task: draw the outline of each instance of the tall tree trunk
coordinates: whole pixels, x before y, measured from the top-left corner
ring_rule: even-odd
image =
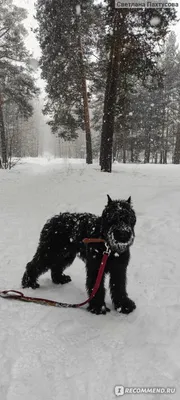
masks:
[[[160,164],[163,164],[164,158],[164,147],[165,137],[164,139],[165,133],[165,120],[166,114],[164,109],[164,116],[162,126],[162,133],[161,144],[160,159]]]
[[[176,136],[176,140],[174,154],[174,164],[180,164],[180,123],[178,123],[177,127]]]
[[[115,10],[114,14],[113,31],[109,60],[108,64],[107,77],[104,102],[103,119],[101,139],[100,159],[101,171],[107,172],[111,172],[112,168],[112,157],[113,139],[114,129],[115,109],[117,93],[117,80],[119,71],[120,37],[119,29],[120,25],[120,15],[118,10]]]
[[[133,141],[131,136],[130,149],[130,158],[132,163],[134,163],[134,141]]]
[[[163,150],[161,150],[160,153],[160,164],[163,164]]]
[[[169,136],[168,127],[167,125],[166,132],[165,146],[164,149],[164,158],[163,163],[166,164],[167,164],[168,149],[168,142]]]
[[[92,164],[93,160],[92,159],[92,149],[91,130],[90,125],[89,106],[88,101],[87,90],[86,75],[84,61],[82,43],[80,34],[79,33],[78,38],[79,50],[81,71],[82,87],[83,106],[84,110],[84,120],[86,136],[86,163],[88,164]]]
[[[172,148],[172,162],[174,165],[174,154],[176,142],[175,129],[175,124],[173,121],[172,128],[172,137],[173,141]]]
[[[144,163],[149,163],[150,161],[150,148],[149,143],[145,149],[144,158]]]
[[[165,148],[163,156],[163,164],[167,164],[167,157],[168,153],[166,148]]]
[[[5,129],[4,123],[3,110],[3,102],[1,92],[0,95],[0,128],[1,146],[2,158],[2,162],[5,166],[6,168],[7,162],[7,148],[6,144]]]
[[[123,163],[126,163],[126,133],[127,132],[123,131]]]
[[[146,131],[146,139],[145,146],[144,159],[144,163],[149,163],[150,159],[150,133]]]

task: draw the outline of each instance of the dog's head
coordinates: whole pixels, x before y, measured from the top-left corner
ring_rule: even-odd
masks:
[[[102,214],[102,233],[107,243],[110,247],[113,252],[122,253],[124,252],[133,244],[135,235],[134,229],[136,222],[136,216],[131,203],[131,197],[128,198],[128,200],[112,200],[108,194],[108,202]]]

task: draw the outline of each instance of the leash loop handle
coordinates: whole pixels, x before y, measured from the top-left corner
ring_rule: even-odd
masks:
[[[14,297],[21,298],[19,297],[24,297],[24,294],[22,292],[14,290],[5,290],[1,292],[0,293],[0,297],[7,298]]]
[[[0,291],[0,297],[24,301],[27,301],[36,303],[49,305],[59,307],[68,307],[77,308],[89,303],[96,294],[98,290],[102,280],[102,278],[108,258],[111,252],[110,248],[109,247],[103,239],[94,239],[86,238],[82,241],[86,244],[91,243],[102,243],[102,241],[105,245],[106,249],[103,253],[103,257],[100,266],[98,273],[97,278],[90,296],[88,299],[81,303],[71,304],[67,303],[63,303],[51,300],[26,296],[21,292],[16,290],[8,290]]]

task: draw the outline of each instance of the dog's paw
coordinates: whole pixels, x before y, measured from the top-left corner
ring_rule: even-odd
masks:
[[[110,309],[104,304],[103,306],[89,305],[87,309],[87,310],[93,314],[99,315],[101,314],[105,315],[108,312],[110,312]]]
[[[35,289],[40,287],[40,286],[37,282],[37,281],[32,280],[27,274],[27,272],[25,272],[22,280],[22,288],[30,288]]]
[[[71,282],[71,277],[68,275],[63,274],[61,277],[60,283],[63,284],[65,284]]]
[[[40,286],[37,282],[33,282],[35,283],[32,283],[30,287],[33,289],[36,289],[40,287]]]
[[[127,297],[128,298],[126,298],[122,301],[120,305],[116,306],[115,307],[116,311],[120,313],[127,314],[131,313],[135,308],[136,310],[136,306],[134,302],[135,301],[133,301]]]
[[[54,284],[65,284],[71,282],[71,277],[68,275],[63,274],[59,276],[57,276],[54,274],[50,275],[52,276],[52,280]]]
[[[36,282],[32,282],[28,281],[30,282],[23,282],[22,284],[22,288],[29,288],[36,289],[40,287],[40,285]]]

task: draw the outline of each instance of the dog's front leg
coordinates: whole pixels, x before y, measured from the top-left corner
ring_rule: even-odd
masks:
[[[101,257],[98,257],[94,252],[90,250],[88,253],[88,255],[86,263],[86,273],[87,271],[86,283],[87,291],[89,296],[91,295],[93,288],[95,284],[100,266],[101,261]],[[88,307],[88,311],[95,314],[106,314],[106,312],[111,311],[106,307],[105,300],[105,293],[104,280],[105,276],[103,276],[101,281],[100,286],[96,294],[92,300],[90,302]]]
[[[136,307],[135,303],[129,298],[126,289],[126,276],[127,268],[130,256],[128,251],[124,253],[116,256],[112,256],[109,270],[110,276],[110,290],[112,301],[116,310],[121,313],[128,314],[133,311]]]

